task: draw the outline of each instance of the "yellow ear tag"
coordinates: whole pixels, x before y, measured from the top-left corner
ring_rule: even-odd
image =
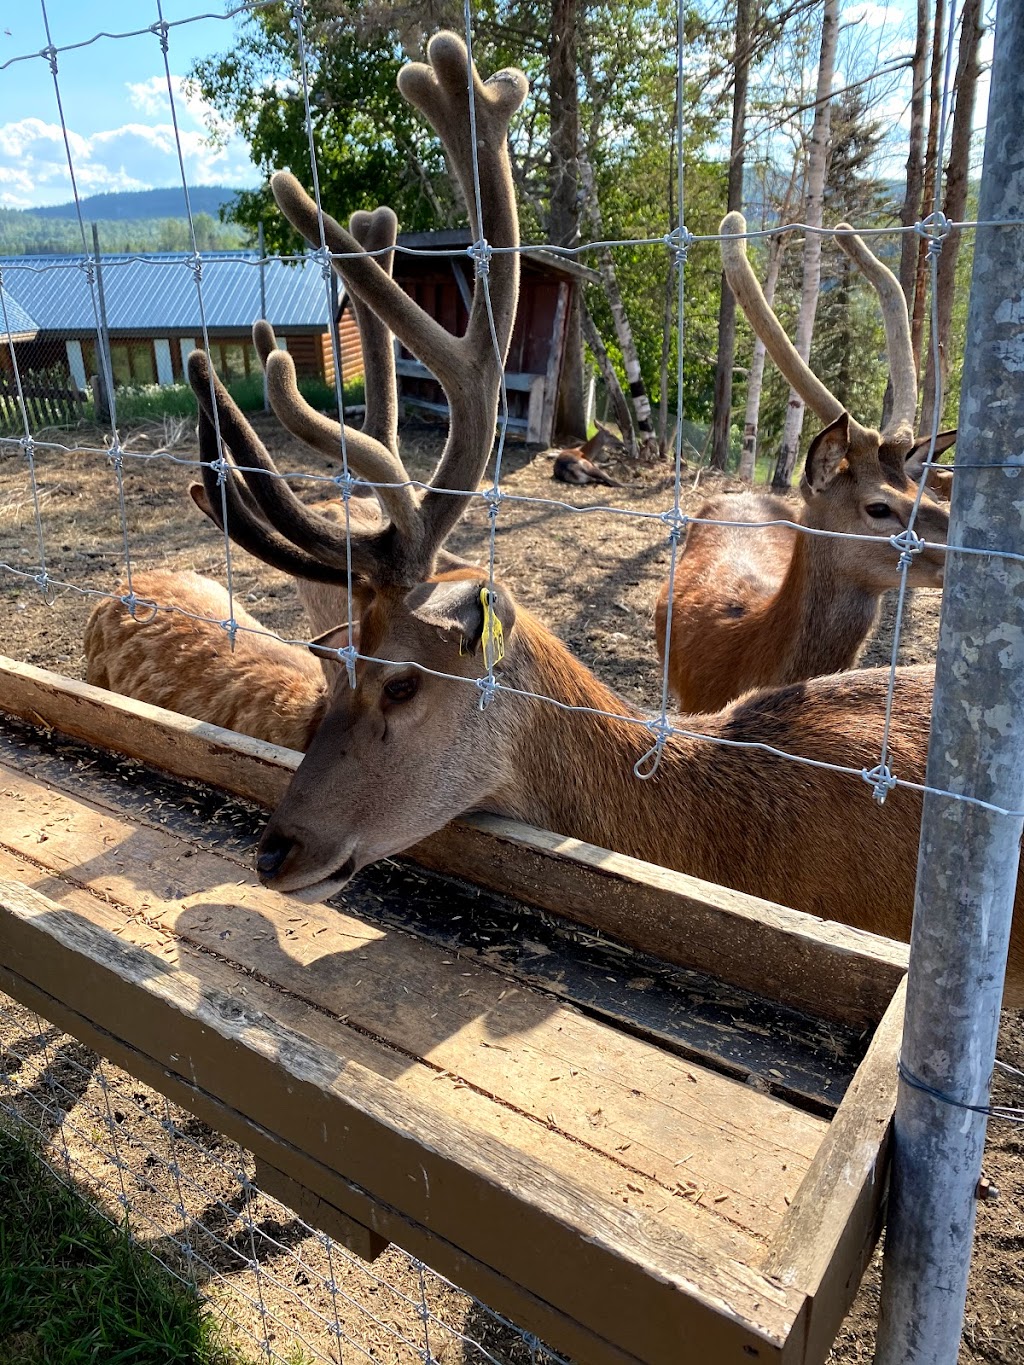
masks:
[[[502,660],[504,655],[503,627],[493,608],[492,601],[494,594],[485,586],[480,593],[480,601],[483,611],[483,630],[481,640],[485,667],[490,671],[494,665]]]

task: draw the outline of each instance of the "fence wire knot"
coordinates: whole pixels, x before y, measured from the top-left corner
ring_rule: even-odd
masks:
[[[928,256],[939,256],[945,240],[951,232],[953,227],[952,221],[941,211],[935,211],[915,224],[915,232],[921,237],[928,242]]]
[[[165,21],[161,20],[150,25],[150,31],[159,37],[161,49],[164,55],[168,55],[169,47],[168,37],[169,35],[169,24]]]
[[[485,238],[481,238],[470,245],[466,250],[468,256],[474,261],[476,277],[489,276],[490,264],[493,253],[493,249]]]
[[[475,685],[480,693],[479,710],[484,711],[494,698],[498,687],[491,673],[475,680]]]
[[[861,773],[862,779],[872,787],[872,794],[874,799],[879,805],[883,805],[889,794],[897,785],[897,780],[887,763],[883,762],[871,770],[863,769]]]
[[[358,482],[348,469],[333,477],[332,481],[338,489],[343,503],[348,504]]]
[[[238,628],[238,623],[232,615],[231,617],[220,622],[221,627],[227,633],[231,650],[234,650]]]
[[[84,258],[79,263],[79,267],[84,273],[89,288],[92,289],[95,283],[95,265],[92,258]]]
[[[30,465],[34,462],[35,442],[31,435],[25,435],[19,439],[19,444],[24,454],[26,459]]]
[[[216,471],[218,487],[222,487],[225,483],[227,476],[228,464],[221,453],[213,463],[211,467]]]
[[[690,522],[691,518],[677,508],[673,508],[661,514],[660,519],[669,529],[668,538],[670,545],[678,545]]]
[[[919,554],[925,549],[926,543],[912,528],[908,527],[903,531],[889,538],[890,545],[899,552],[898,567],[902,570],[909,567],[915,556]]]
[[[201,285],[203,265],[202,256],[198,250],[194,250],[191,254],[191,272],[194,280],[197,286]]]
[[[353,690],[357,684],[356,671],[356,662],[358,658],[358,649],[353,643],[343,647],[338,648],[336,652],[339,661],[345,665],[349,685]]]
[[[634,764],[633,773],[640,780],[648,780],[656,774],[659,767],[663,751],[669,737],[672,732],[672,728],[664,714],[647,721],[646,729],[656,737],[654,743]]]
[[[330,281],[332,273],[332,257],[330,251],[325,245],[321,245],[312,254],[313,258],[319,265],[322,278],[326,282]]]
[[[697,238],[684,225],[680,225],[664,236],[663,240],[672,252],[673,263],[675,270],[681,270],[686,264],[689,250]]]
[[[115,436],[108,449],[108,458],[115,472],[120,476],[123,471],[124,457],[124,453],[119,441]]]
[[[48,61],[52,76],[56,77],[58,73],[58,51],[56,47],[51,44],[40,51],[39,55]]]

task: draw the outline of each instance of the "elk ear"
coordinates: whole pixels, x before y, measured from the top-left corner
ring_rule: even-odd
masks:
[[[823,492],[832,482],[847,462],[851,453],[850,420],[848,413],[844,412],[813,439],[809,448],[801,481],[801,488],[808,490],[812,494]]]
[[[199,510],[215,524],[219,529],[223,529],[220,517],[210,502],[203,484],[196,482],[189,485],[189,494],[192,500]]]
[[[907,476],[915,481],[919,480],[926,463],[931,442],[931,436],[922,436],[917,438],[906,457],[904,468]],[[935,441],[935,457],[941,456],[956,443],[957,435],[957,428],[937,433]]]
[[[346,647],[349,642],[349,623],[342,623],[327,630],[309,641],[307,647],[315,656],[337,662],[337,650]],[[352,620],[352,641],[358,648],[359,640],[359,620]]]
[[[487,584],[478,577],[421,584],[411,591],[405,599],[412,616],[452,636],[457,640],[460,651],[474,654],[480,645],[484,629],[484,605],[480,595],[488,591]],[[491,606],[506,642],[511,634],[515,618],[515,605],[510,593],[495,583]]]

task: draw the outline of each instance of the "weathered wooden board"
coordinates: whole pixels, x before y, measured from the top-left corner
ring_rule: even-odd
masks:
[[[383,931],[326,906],[303,906],[262,888],[229,858],[118,816],[5,768],[0,770],[4,814],[0,848],[21,867],[17,878],[62,905],[72,889],[86,890],[163,933],[171,953],[179,941],[207,951],[376,1040],[389,1051],[388,1075],[396,1081],[409,1059],[453,1078],[504,1108],[497,1120],[517,1112],[614,1162],[622,1184],[642,1175],[657,1183],[649,1198],[662,1202],[676,1190],[705,1191],[707,1218],[757,1238],[782,1215],[820,1144],[827,1124],[754,1088],[663,1052],[645,1041],[607,1028],[554,1000],[510,983],[491,969],[462,962],[409,935]]]
[[[691,1201],[662,1194],[662,1205],[647,1204],[642,1174],[618,1182],[622,1192],[596,1193],[589,1168],[603,1159],[598,1154],[516,1114],[480,1122],[479,1113],[501,1106],[442,1075],[426,1103],[399,1079],[413,1066],[406,1058],[369,1059],[377,1044],[315,1010],[296,1016],[297,1004],[252,978],[236,975],[209,955],[172,947],[168,955],[145,950],[86,915],[79,901],[73,911],[15,883],[1,881],[2,984],[17,997],[35,1004],[22,982],[73,1012],[182,1082],[226,1106],[357,1187],[376,1203],[442,1239],[638,1360],[677,1360],[680,1341],[715,1362],[800,1359],[787,1344],[805,1312],[803,1292],[774,1284],[729,1253],[737,1238],[717,1237]],[[569,1160],[559,1172],[547,1160],[561,1144]],[[360,1219],[384,1235],[388,1232],[371,1216]],[[265,1009],[267,989],[273,994],[273,1016]],[[95,917],[110,915],[96,897]]]
[[[907,946],[828,922],[573,840],[496,817],[476,815],[454,823],[408,853],[425,866],[463,877],[610,934],[629,945],[825,1018],[871,1029],[881,1017],[906,968]],[[266,806],[277,802],[300,759],[300,755],[16,662],[0,658],[0,709],[136,757],[177,775],[203,781]]]

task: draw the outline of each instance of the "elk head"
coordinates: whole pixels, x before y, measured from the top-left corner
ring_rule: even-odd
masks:
[[[810,443],[799,488],[806,504],[803,523],[818,529],[879,537],[878,553],[865,554],[863,542],[836,542],[836,559],[853,580],[872,591],[883,591],[899,584],[897,552],[888,541],[906,529],[917,494],[916,481],[933,472],[925,467],[931,437],[914,435],[917,395],[917,378],[906,303],[897,279],[845,223],[836,228],[839,245],[851,257],[876,291],[882,310],[893,395],[893,414],[881,433],[858,422],[816,376],[792,344],[767,301],[747,259],[744,235],[748,229],[742,213],[730,212],[721,223],[721,252],[726,278],[751,326],[790,385],[825,426]],[[919,506],[914,529],[925,540],[945,544],[948,533],[948,510],[926,492]],[[942,587],[945,554],[939,549],[926,549],[913,555],[907,578],[911,586]],[[956,430],[937,433],[934,454],[944,453],[956,440]]]
[[[374,485],[381,513],[340,521],[320,515],[301,501],[281,478],[265,448],[197,351],[190,357],[189,376],[200,405],[200,442],[206,503],[219,521],[222,499],[231,538],[264,560],[300,578],[350,589],[360,605],[353,687],[340,669],[326,716],[261,840],[256,866],[265,884],[315,900],[333,894],[360,866],[403,849],[485,799],[502,777],[482,756],[500,721],[480,711],[477,681],[488,672],[497,619],[509,642],[516,610],[504,588],[490,589],[486,575],[442,549],[484,472],[494,437],[502,368],[514,322],[518,292],[518,224],[507,147],[508,122],[526,96],[524,75],[507,70],[481,82],[459,37],[442,32],[429,43],[427,64],[410,64],[399,75],[399,90],[424,114],[443,142],[468,203],[474,242],[486,232],[495,256],[480,261],[467,329],[461,338],[450,334],[404,293],[390,275],[398,222],[388,208],[353,216],[350,233],[325,215],[325,240],[356,310],[366,363],[367,410],[363,431],[344,428],[349,468]],[[450,430],[438,467],[422,496],[414,489],[397,449],[397,400],[392,332],[437,376],[449,400]],[[340,425],[311,410],[298,392],[292,358],[277,348],[269,325],[260,322],[253,330],[274,411],[293,435],[336,458],[343,434]],[[317,209],[292,176],[279,172],[271,184],[282,212],[315,247],[321,244]],[[349,647],[348,622],[318,640],[319,651]],[[482,222],[477,220],[473,157],[478,159]],[[476,147],[471,138],[469,82],[475,95]],[[235,462],[220,463],[217,429]]]

